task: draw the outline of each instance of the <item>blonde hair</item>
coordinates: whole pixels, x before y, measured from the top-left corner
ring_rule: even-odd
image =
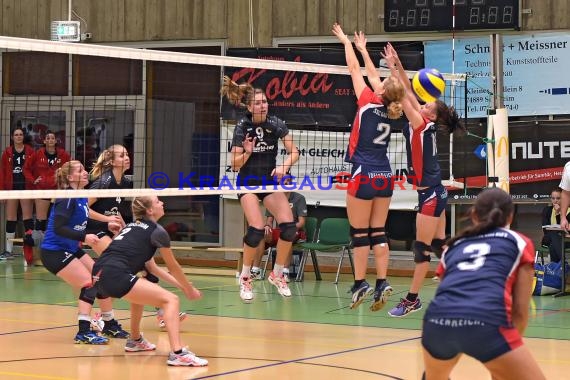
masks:
[[[147,210],[149,210],[152,206],[152,202],[153,198],[150,196],[143,196],[139,197],[135,197],[132,202],[132,211],[134,220],[139,220],[145,218],[147,214]]]
[[[93,167],[90,172],[90,176],[92,180],[99,178],[107,169],[112,168],[112,163],[115,157],[115,152],[121,152],[126,149],[123,145],[116,144],[109,147],[102,152],[99,156]]]
[[[383,81],[384,88],[384,92],[382,96],[384,104],[386,105],[388,112],[388,117],[391,119],[397,119],[401,117],[403,111],[403,107],[401,101],[405,95],[405,88],[398,78],[391,76]]]
[[[69,182],[68,176],[72,174],[74,166],[77,165],[81,168],[81,162],[76,160],[72,160],[65,163],[59,168],[55,171],[55,177],[58,190],[59,189],[67,189],[71,187]]]
[[[251,84],[247,83],[238,84],[229,77],[224,75],[222,86],[220,90],[221,95],[226,97],[234,106],[244,108],[253,103],[254,98],[256,94],[261,94],[265,95],[264,91],[260,88],[254,88]]]

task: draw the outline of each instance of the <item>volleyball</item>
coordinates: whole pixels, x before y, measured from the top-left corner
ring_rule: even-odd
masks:
[[[425,102],[432,102],[441,96],[445,89],[445,81],[442,75],[438,70],[430,68],[425,68],[418,71],[412,78],[412,89],[419,99]]]

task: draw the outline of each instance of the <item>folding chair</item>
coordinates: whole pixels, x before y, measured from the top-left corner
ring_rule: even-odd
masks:
[[[310,243],[314,242],[317,230],[318,219],[314,217],[306,217],[304,229],[306,233],[306,240],[302,242],[295,243],[293,247],[294,252],[297,249],[301,249],[302,253],[297,274],[295,281],[299,282],[303,280],[304,276],[304,270],[306,263],[308,255],[310,252],[316,279],[318,281],[322,280],[316,254],[314,251],[307,250],[303,248],[303,243]]]
[[[318,238],[316,242],[310,242],[299,244],[302,248],[310,251],[312,256],[315,251],[330,252],[342,250],[334,283],[337,285],[345,253],[348,254],[351,266],[352,272],[354,275],[354,265],[352,255],[350,248],[351,241],[350,232],[350,225],[347,218],[327,218],[322,220],[319,229]]]

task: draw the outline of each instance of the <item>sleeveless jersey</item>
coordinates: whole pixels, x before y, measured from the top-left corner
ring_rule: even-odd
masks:
[[[355,164],[363,164],[383,168],[384,170],[391,171],[389,160],[387,155],[391,129],[390,120],[387,115],[387,110],[380,99],[374,93],[370,88],[366,87],[363,91],[357,102],[358,108],[351,131],[347,152],[345,157],[345,161]]]
[[[482,321],[491,325],[502,326],[510,326],[512,322],[511,310],[512,306],[512,289],[516,279],[518,268],[522,265],[531,265],[534,261],[534,245],[525,235],[503,228],[498,228],[479,236],[465,238],[458,241],[445,252],[438,267],[438,274],[443,275],[435,296],[429,306],[425,318],[467,318]]]
[[[58,235],[55,231],[55,219],[56,215],[65,215],[68,219],[67,226],[76,231],[85,231],[89,212],[87,198],[71,198],[69,199],[56,199],[56,200],[51,210],[45,235],[41,247],[48,250],[59,251],[65,251],[73,254],[79,250],[79,241],[70,239]]]
[[[232,142],[232,146],[243,147],[243,142],[246,136],[250,138],[255,136],[256,142],[253,152],[247,161],[240,169],[238,176],[238,184],[242,186],[245,177],[249,176],[261,180],[262,177],[269,177],[276,166],[276,159],[278,152],[279,144],[279,140],[287,135],[289,131],[284,121],[274,116],[268,116],[265,122],[258,124],[252,124],[251,115],[248,115],[239,120],[235,127]]]
[[[410,124],[404,127],[402,131],[406,141],[406,147],[409,173],[407,181],[420,187],[431,187],[441,184],[441,171],[439,163],[437,159],[437,141],[436,137],[437,131],[437,126],[431,121],[424,119],[424,125],[418,129],[414,130]]]
[[[166,247],[170,247],[170,239],[168,234],[162,226],[150,220],[145,219],[127,224],[113,240],[97,261],[97,266],[101,268],[108,266],[125,269],[134,274],[144,269],[145,263],[153,257],[157,248]]]

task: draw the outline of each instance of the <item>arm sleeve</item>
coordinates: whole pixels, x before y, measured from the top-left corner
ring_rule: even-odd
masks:
[[[75,207],[75,202],[71,199],[64,199],[56,201],[54,208],[54,230],[56,234],[63,237],[68,239],[80,241],[84,241],[86,235],[86,231],[77,231],[68,225],[69,220],[74,211]]]
[[[166,231],[162,226],[157,224],[157,228],[152,232],[151,237],[151,244],[156,247],[159,248],[170,248],[170,238],[167,232]]]

